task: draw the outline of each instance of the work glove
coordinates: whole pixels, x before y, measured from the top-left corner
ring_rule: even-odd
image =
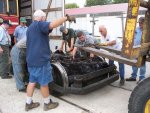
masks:
[[[98,46],[108,46],[108,44],[106,43],[99,43]]]
[[[74,16],[70,16],[67,14],[66,13],[67,21],[72,22],[72,20],[75,24],[76,22],[76,18]]]

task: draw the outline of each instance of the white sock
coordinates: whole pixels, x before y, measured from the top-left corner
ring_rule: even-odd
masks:
[[[26,102],[27,104],[31,104],[32,100],[32,97],[27,96],[26,98]]]
[[[44,98],[44,103],[47,104],[50,102],[50,96],[46,97],[48,98]]]

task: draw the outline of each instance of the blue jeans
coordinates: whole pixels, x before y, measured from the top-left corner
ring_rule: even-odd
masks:
[[[139,68],[140,70],[140,74],[139,79],[144,79],[145,77],[146,69],[146,65],[144,63],[144,65],[138,68],[138,67],[131,66],[133,67],[132,68],[133,71],[131,75],[133,76],[131,77],[136,79],[138,70]]]
[[[26,66],[26,58],[25,51],[27,50],[23,49],[20,49],[15,46],[14,45],[11,51],[11,57],[13,69],[15,79],[16,83],[16,86],[18,90],[24,89],[25,87],[24,81],[24,77],[25,77],[27,73]]]
[[[118,61],[119,67],[120,79],[124,79],[124,64],[123,63],[119,63]],[[112,65],[114,64],[114,61],[113,60],[109,60],[109,64]]]

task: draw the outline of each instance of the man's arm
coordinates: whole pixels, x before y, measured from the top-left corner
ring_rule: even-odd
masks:
[[[75,17],[67,16],[66,17],[62,17],[62,18],[55,20],[49,24],[49,29],[52,29],[58,27],[58,26],[63,24],[64,22],[69,21],[74,21],[75,19]]]
[[[72,54],[73,55],[73,59],[74,59],[76,54],[77,48],[78,47],[74,47]]]
[[[18,31],[19,26],[17,27],[16,28],[13,35],[14,37],[14,43],[16,44],[17,43]]]
[[[71,38],[71,45],[68,51],[72,51],[74,46],[74,38],[75,37]]]
[[[3,50],[0,45],[0,54],[4,53],[3,52]]]
[[[65,42],[66,41],[62,40],[61,46],[59,50],[62,51],[63,51],[63,47]]]
[[[112,46],[116,44],[116,40],[112,40],[114,41],[107,42],[107,46]]]
[[[16,37],[14,37],[14,38],[14,42],[16,45],[17,41]]]

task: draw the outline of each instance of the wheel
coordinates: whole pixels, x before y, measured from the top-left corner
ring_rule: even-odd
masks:
[[[49,87],[51,90],[53,88],[53,91],[51,91],[52,94],[56,96],[61,96],[65,93],[64,90],[65,89],[67,88],[69,83],[68,82],[68,77],[64,67],[58,62],[53,63],[51,64],[52,66],[52,73],[54,81],[54,85],[55,83],[58,87],[59,86],[59,88],[57,87],[55,87],[50,88],[50,84]]]
[[[129,101],[128,108],[128,113],[150,113],[150,77],[146,79],[145,79],[137,85],[131,94]]]

